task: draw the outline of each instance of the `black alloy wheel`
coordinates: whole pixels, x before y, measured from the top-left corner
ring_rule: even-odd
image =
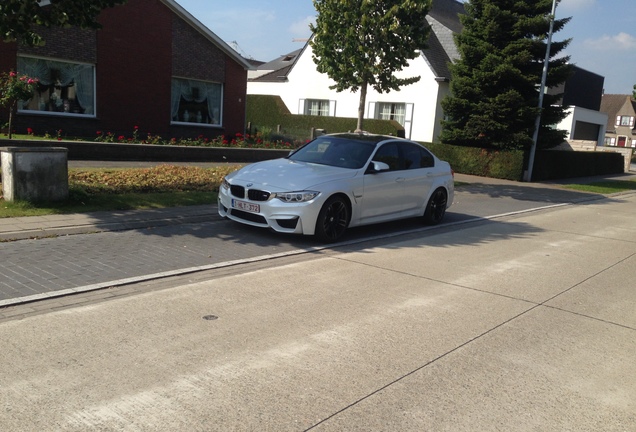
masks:
[[[337,241],[344,233],[349,223],[350,213],[348,205],[346,201],[341,197],[335,196],[328,199],[323,206],[317,218],[315,235],[320,241],[329,243]]]
[[[431,196],[427,205],[424,215],[424,223],[431,225],[436,225],[440,223],[443,219],[446,211],[447,203],[447,195],[446,191],[442,188],[438,188]]]

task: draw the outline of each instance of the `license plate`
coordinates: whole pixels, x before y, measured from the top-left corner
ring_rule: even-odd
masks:
[[[246,202],[232,199],[232,206],[233,208],[249,212],[255,213],[259,213],[260,211],[260,205]]]

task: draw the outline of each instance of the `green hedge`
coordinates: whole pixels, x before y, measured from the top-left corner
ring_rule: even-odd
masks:
[[[265,95],[248,95],[246,101],[246,119],[250,127],[250,133],[254,133],[262,130],[275,131],[280,127],[280,134],[299,139],[306,139],[310,137],[312,128],[324,130],[328,133],[346,132],[355,130],[357,126],[357,118],[347,118],[323,116],[293,115],[289,111],[279,96]],[[364,129],[372,133],[404,137],[404,129],[398,122],[372,119],[364,119]]]
[[[448,161],[455,172],[460,173],[486,177],[505,179],[516,181],[522,181],[526,162],[524,151],[500,151],[436,143],[422,143],[441,159]],[[624,157],[621,153],[542,150],[536,152],[532,178],[534,182],[541,181],[613,174],[620,174],[624,172]]]
[[[422,143],[434,153],[437,157],[450,163],[455,172],[472,175],[520,181],[523,177],[524,155],[523,151],[505,151],[487,150],[473,147],[457,146],[447,144],[435,143]]]

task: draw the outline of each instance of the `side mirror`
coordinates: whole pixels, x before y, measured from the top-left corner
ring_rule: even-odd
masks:
[[[367,170],[367,173],[373,174],[385,171],[389,171],[390,169],[389,165],[383,162],[376,161],[372,161]]]

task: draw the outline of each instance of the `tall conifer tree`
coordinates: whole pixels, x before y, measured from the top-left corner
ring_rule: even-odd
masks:
[[[465,4],[466,14],[459,17],[465,29],[454,37],[461,57],[457,62],[451,65],[451,94],[441,102],[446,118],[440,138],[444,143],[489,148],[514,149],[527,149],[532,145],[536,119],[538,114],[539,93],[550,25],[552,0],[470,0]],[[564,107],[554,105],[562,96],[545,94],[542,113],[538,148],[549,148],[563,141],[566,131],[553,129],[566,115]],[[568,45],[570,40],[558,42],[552,40],[546,88],[555,88],[564,83],[571,72],[568,56],[555,58]],[[555,33],[562,29],[571,18],[555,20],[553,29]]]

